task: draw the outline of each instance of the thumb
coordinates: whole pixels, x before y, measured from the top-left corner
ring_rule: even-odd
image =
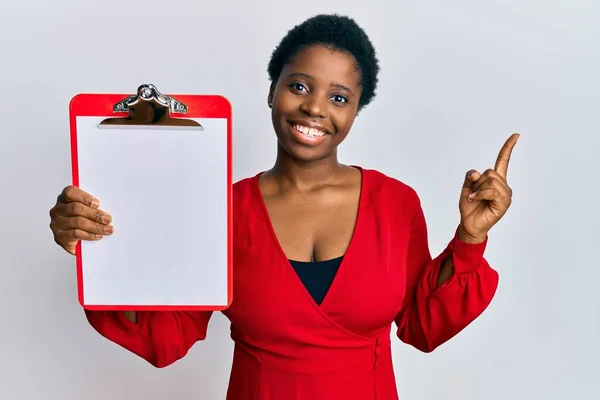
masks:
[[[469,170],[466,174],[464,183],[463,184],[462,188],[463,190],[468,189],[470,189],[472,184],[478,180],[481,176],[481,175],[482,174],[475,170]]]
[[[75,242],[76,243],[66,245],[63,247],[68,253],[72,255],[76,255],[76,249],[77,243]]]

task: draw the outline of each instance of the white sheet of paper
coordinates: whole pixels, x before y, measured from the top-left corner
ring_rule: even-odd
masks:
[[[100,208],[112,214],[115,233],[96,242],[82,241],[82,265],[84,304],[89,305],[150,306],[226,306],[227,300],[227,119],[196,119],[203,127],[203,131],[177,128],[115,127],[99,127],[102,117],[77,117],[77,140],[79,187],[100,200]]]

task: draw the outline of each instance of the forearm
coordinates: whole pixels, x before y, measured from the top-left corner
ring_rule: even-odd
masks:
[[[209,321],[212,314],[210,311],[190,312],[177,311],[147,312],[126,311],[95,311],[85,310],[87,318],[93,328],[102,336],[141,357],[157,367],[161,368],[171,364],[186,355],[194,343],[205,339]]]
[[[452,255],[449,255],[443,262],[439,273],[437,283],[437,287],[441,286],[445,282],[453,276],[454,270]],[[471,237],[464,233],[462,227],[459,227],[458,232],[458,239],[463,242],[471,244],[476,244],[483,243],[486,239],[486,237],[482,238]]]
[[[452,256],[451,255],[446,258],[442,264],[439,275],[438,276],[437,284],[436,288],[440,286],[445,282],[452,277],[454,270],[454,268],[452,260]]]

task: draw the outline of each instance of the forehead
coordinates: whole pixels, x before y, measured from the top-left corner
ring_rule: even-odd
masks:
[[[319,45],[315,45],[300,50],[284,68],[282,72],[282,76],[286,76],[290,74],[301,73],[312,76],[316,80],[326,84],[341,84],[353,89],[360,85],[360,73],[356,61],[353,56],[346,52]]]

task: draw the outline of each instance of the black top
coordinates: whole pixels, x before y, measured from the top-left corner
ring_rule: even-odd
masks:
[[[317,304],[321,304],[335,276],[343,258],[342,256],[334,259],[315,262],[308,262],[289,260],[292,266],[295,270],[300,279]]]

